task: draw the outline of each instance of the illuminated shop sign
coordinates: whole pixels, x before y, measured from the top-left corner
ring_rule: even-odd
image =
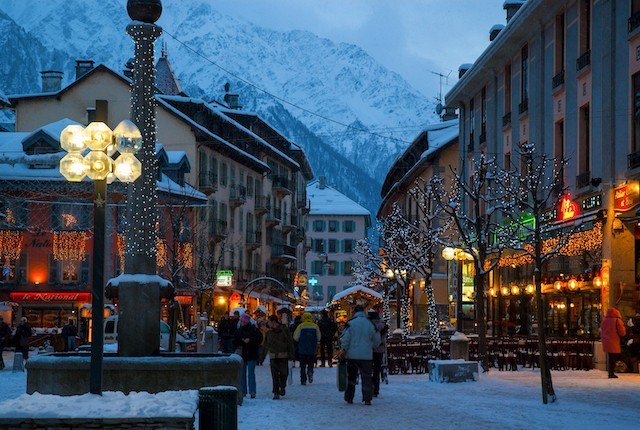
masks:
[[[568,195],[563,196],[561,200],[559,209],[558,214],[558,220],[562,221],[567,220],[573,219],[579,215],[579,207],[575,202],[571,200],[570,195],[566,194]]]
[[[10,292],[10,299],[19,302],[91,302],[91,294],[82,292]]]
[[[231,287],[233,284],[233,272],[229,270],[218,270],[216,273],[216,286],[219,287]]]
[[[623,212],[629,210],[638,204],[638,198],[639,194],[638,189],[638,182],[631,182],[622,185],[614,189],[614,210]]]

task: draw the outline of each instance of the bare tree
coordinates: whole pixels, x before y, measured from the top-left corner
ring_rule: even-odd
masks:
[[[431,181],[432,187],[437,191],[433,195],[443,213],[449,217],[455,226],[453,230],[453,239],[448,245],[460,248],[472,256],[474,267],[474,297],[475,321],[477,326],[479,359],[484,372],[489,371],[489,358],[487,352],[487,329],[485,313],[485,288],[487,275],[497,264],[505,245],[500,236],[509,235],[509,231],[499,224],[508,203],[506,183],[507,179],[506,171],[498,166],[495,161],[480,154],[473,164],[473,173],[468,181],[451,167],[453,180],[451,190],[447,192],[443,187],[442,177],[434,176]]]
[[[544,153],[538,154],[533,144],[520,144],[519,151],[521,165],[525,171],[510,176],[515,179],[509,184],[512,190],[513,205],[507,215],[513,225],[517,227],[518,234],[511,235],[508,242],[510,247],[527,256],[529,261],[533,263],[538,330],[539,364],[541,377],[542,399],[544,404],[556,401],[556,395],[553,387],[546,345],[546,321],[542,296],[542,271],[545,263],[562,251],[571,233],[562,236],[557,240],[551,240],[545,236],[550,224],[544,220],[543,215],[551,209],[558,207],[567,190],[563,185],[563,175],[567,160],[547,157]]]

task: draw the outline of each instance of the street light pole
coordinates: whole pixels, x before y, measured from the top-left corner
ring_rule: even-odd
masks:
[[[106,179],[94,181],[93,205],[94,219],[94,228],[92,273],[92,332],[90,374],[90,394],[102,394],[104,331],[104,270],[105,248],[105,232],[107,189]]]

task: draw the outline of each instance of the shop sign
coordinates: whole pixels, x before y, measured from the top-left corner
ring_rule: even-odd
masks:
[[[614,191],[614,211],[626,211],[630,209],[635,206],[638,202],[638,182],[630,182],[632,183],[627,183],[615,188]]]
[[[231,287],[233,284],[233,272],[229,270],[218,270],[216,273],[216,286],[219,287]]]
[[[179,304],[182,305],[192,305],[193,303],[193,296],[183,295],[176,295],[175,297]]]
[[[579,215],[579,207],[575,202],[571,200],[570,195],[566,194],[568,195],[563,196],[560,203],[559,211],[559,215],[558,220],[563,221],[573,219]]]
[[[10,299],[19,302],[46,302],[44,303],[53,302],[91,302],[91,294],[82,292],[10,292]]]

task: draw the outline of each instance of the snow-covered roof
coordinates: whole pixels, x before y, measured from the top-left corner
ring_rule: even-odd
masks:
[[[346,215],[371,216],[370,212],[365,208],[330,186],[326,185],[321,189],[319,180],[314,180],[308,184],[306,189],[307,197],[310,201],[310,211],[309,215]]]
[[[355,285],[357,286],[349,287],[342,291],[335,294],[333,298],[333,302],[338,301],[350,295],[358,293],[368,295],[374,298],[382,300],[383,296],[379,293],[367,287],[360,285]]]
[[[453,119],[455,120],[446,121],[428,126],[426,127],[428,143],[428,149],[424,151],[421,158],[424,158],[442,148],[443,146],[457,138],[459,134],[459,119]]]

